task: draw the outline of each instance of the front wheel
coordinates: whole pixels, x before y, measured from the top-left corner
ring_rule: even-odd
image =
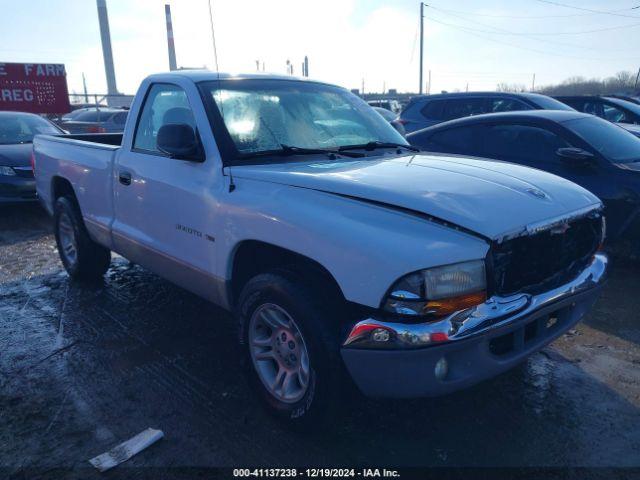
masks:
[[[330,411],[334,409],[339,395],[342,375],[336,336],[334,332],[335,319],[331,317],[330,309],[323,305],[311,294],[311,290],[293,278],[281,273],[260,274],[250,280],[244,288],[239,300],[239,311],[244,362],[249,382],[271,413],[288,422],[291,426],[304,428],[316,424]]]
[[[96,243],[90,238],[85,226],[75,198],[69,197],[61,197],[56,200],[54,212],[54,229],[57,246],[61,260],[66,271],[72,278],[82,280],[95,280],[104,275],[110,265],[111,257],[109,250]]]

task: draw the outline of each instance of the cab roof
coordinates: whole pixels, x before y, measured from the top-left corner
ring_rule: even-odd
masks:
[[[215,72],[207,69],[186,69],[150,75],[148,78],[154,80],[167,80],[173,77],[186,78],[190,79],[195,83],[220,80],[232,80],[253,79],[272,80],[297,81],[315,83],[320,83],[330,85],[329,83],[312,80],[306,77],[300,77],[289,75],[276,74],[263,72],[243,73]]]

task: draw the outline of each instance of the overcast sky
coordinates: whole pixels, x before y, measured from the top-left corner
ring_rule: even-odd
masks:
[[[493,90],[500,81],[530,85],[535,72],[537,85],[559,82],[570,76],[605,77],[623,69],[635,71],[640,67],[640,9],[632,9],[640,0],[560,0],[556,2],[587,9],[616,11],[608,15],[573,9],[540,0],[433,0],[425,10],[425,83],[428,69],[432,71],[432,93],[442,90]],[[418,90],[419,28],[419,2],[414,0],[212,0],[220,70],[234,72],[255,71],[255,60],[265,61],[267,71],[285,73],[287,59],[291,60],[298,75],[304,55],[309,55],[311,77],[358,89],[365,78],[365,91],[381,91],[384,86],[402,91]],[[95,0],[0,0],[0,62],[66,63],[70,91],[82,91],[82,71],[86,75],[89,91],[102,94],[106,89]],[[214,68],[207,0],[107,0],[118,88],[122,93],[134,93],[141,79],[151,73],[168,70],[164,4],[171,3],[178,66]]]

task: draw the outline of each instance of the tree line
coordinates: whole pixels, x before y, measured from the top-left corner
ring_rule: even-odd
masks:
[[[559,84],[542,86],[535,89],[535,93],[540,93],[548,95],[599,95],[622,94],[636,94],[640,85],[640,81],[636,73],[628,71],[620,71],[614,75],[603,79],[593,78],[589,79],[582,76],[575,76],[568,78]],[[496,87],[497,91],[508,92],[526,92],[531,90],[524,84],[500,82]]]

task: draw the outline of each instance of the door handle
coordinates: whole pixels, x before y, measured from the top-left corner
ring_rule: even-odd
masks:
[[[131,173],[129,172],[124,171],[120,171],[119,174],[119,182],[124,185],[126,186],[130,185],[132,180]]]

